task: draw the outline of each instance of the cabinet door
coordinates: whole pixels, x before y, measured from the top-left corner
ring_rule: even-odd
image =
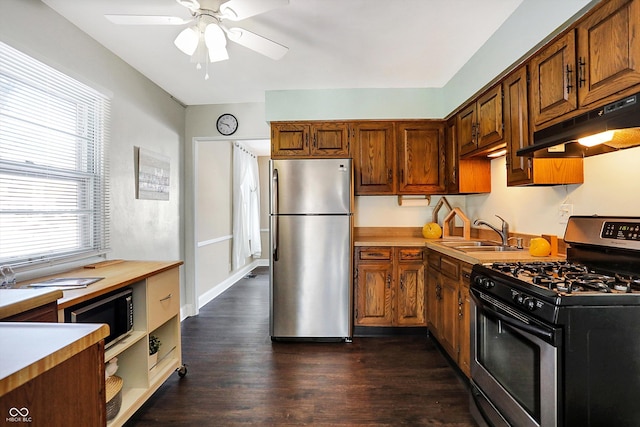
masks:
[[[355,325],[378,326],[391,326],[393,321],[392,304],[392,266],[391,262],[382,262],[378,263],[358,263],[357,267],[356,292],[356,302]]]
[[[396,298],[396,324],[400,326],[422,326],[426,325],[425,312],[425,275],[424,250],[420,248],[396,248],[397,254],[395,258],[398,262],[397,269],[397,278],[396,283],[397,287]]]
[[[458,355],[458,325],[459,321],[458,286],[458,281],[441,275],[441,298],[442,328],[440,340],[441,344],[453,359],[457,361]]]
[[[442,322],[442,305],[440,302],[441,289],[439,273],[431,267],[429,267],[427,274],[427,321],[430,333],[437,339],[441,340]]]
[[[310,153],[309,138],[310,128],[308,124],[298,123],[273,123],[271,127],[272,134],[271,139],[271,152],[272,158],[293,157],[308,157]]]
[[[399,190],[398,194],[429,194],[445,192],[445,174],[446,170],[445,155],[444,122],[396,123],[396,142],[398,146]]]
[[[355,149],[355,195],[370,194],[395,194],[396,189],[394,137],[393,122],[360,122],[353,125],[353,133]]]
[[[311,147],[311,155],[315,157],[324,157],[345,158],[350,157],[349,146],[349,128],[347,123],[323,122],[324,123],[313,124],[311,127],[312,140]]]
[[[396,301],[397,303],[397,324],[401,326],[423,326],[426,324],[425,317],[425,297],[424,293],[425,289],[424,284],[425,269],[423,263],[415,263],[413,264],[400,264],[398,268],[398,289]]]
[[[446,190],[448,194],[454,194],[458,192],[458,177],[457,175],[459,159],[458,151],[459,153],[457,126],[457,117],[452,117],[447,121],[446,126],[445,140],[446,144],[445,148],[446,168],[445,182],[446,184]]]
[[[487,148],[500,143],[503,139],[503,117],[502,94],[502,85],[498,85],[488,91],[479,98],[477,102],[477,125],[476,136],[478,148]]]
[[[476,104],[473,103],[461,111],[457,116],[458,139],[459,149],[459,155],[462,156],[472,152],[477,149],[476,128],[477,119]]]
[[[470,378],[470,330],[471,314],[470,285],[472,265],[464,262],[461,266],[459,312],[459,348],[458,365],[465,374]]]
[[[504,83],[504,113],[505,137],[507,144],[507,156],[506,160],[507,174],[507,186],[529,183],[531,179],[530,162],[529,157],[517,156],[516,151],[529,145],[528,103],[527,82],[527,70],[525,66],[505,79]]]
[[[458,364],[462,371],[470,378],[470,301],[470,296],[469,287],[462,285],[460,288],[459,315],[459,349]]]
[[[635,85],[640,84],[640,2],[629,0],[610,0],[577,27],[578,35],[578,94],[580,106],[587,105]]]
[[[545,49],[533,58],[530,63],[531,80],[532,84],[531,110],[533,123],[536,126],[561,116],[577,108],[575,32],[571,31],[563,37]]]

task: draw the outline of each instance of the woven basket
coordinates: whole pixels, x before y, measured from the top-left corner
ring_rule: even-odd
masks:
[[[107,378],[105,382],[106,394],[106,419],[109,420],[113,419],[118,413],[120,409],[122,401],[122,390],[123,382],[122,378],[114,375]]]

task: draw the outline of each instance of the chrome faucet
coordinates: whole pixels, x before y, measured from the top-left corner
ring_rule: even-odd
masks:
[[[508,246],[509,230],[509,226],[507,222],[501,217],[497,215],[494,215],[502,221],[501,227],[501,231],[497,228],[483,220],[477,219],[474,221],[474,225],[485,225],[493,230],[501,236],[503,246]]]

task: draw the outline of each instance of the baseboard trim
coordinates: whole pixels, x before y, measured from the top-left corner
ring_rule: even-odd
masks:
[[[208,291],[198,297],[198,310],[217,297],[257,267],[269,265],[269,259],[258,259],[253,261],[249,264],[236,271],[230,276]]]

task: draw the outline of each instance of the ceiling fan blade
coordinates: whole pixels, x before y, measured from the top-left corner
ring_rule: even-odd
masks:
[[[224,19],[228,19],[234,21],[242,20],[289,4],[289,0],[230,0],[220,5],[219,9]]]
[[[263,37],[242,28],[235,27],[226,30],[230,40],[275,60],[279,60],[290,50],[285,46]]]
[[[185,19],[174,16],[146,15],[124,15],[104,14],[105,18],[117,25],[182,25],[191,22],[193,18]]]

